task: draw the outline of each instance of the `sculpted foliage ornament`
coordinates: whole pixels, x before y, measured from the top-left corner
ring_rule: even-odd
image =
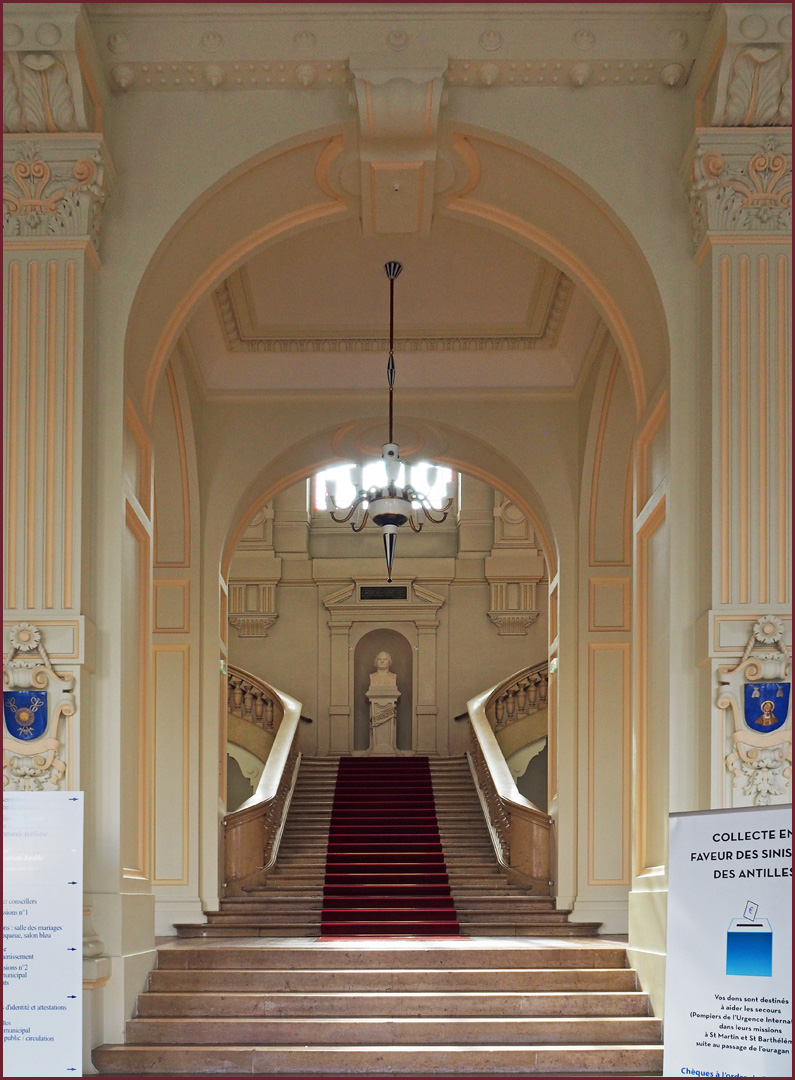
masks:
[[[4,54],[3,74],[4,120],[4,133],[38,132],[69,132],[79,130],[73,93],[65,63],[61,58],[47,52],[15,53]]]
[[[786,126],[792,123],[791,98],[791,56],[778,45],[752,47],[739,53],[734,61],[727,92],[727,103],[722,123],[727,126]]]

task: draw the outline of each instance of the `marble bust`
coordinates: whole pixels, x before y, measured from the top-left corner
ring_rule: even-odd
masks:
[[[388,652],[382,651],[375,657],[375,669],[370,675],[370,682],[369,687],[372,690],[387,691],[397,691],[396,674],[391,671],[391,657]]]

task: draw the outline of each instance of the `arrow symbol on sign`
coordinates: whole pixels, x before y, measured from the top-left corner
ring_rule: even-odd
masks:
[[[76,995],[67,995],[68,1000],[69,999],[73,999],[76,998]]]
[[[72,885],[77,884],[77,882],[75,881],[70,881],[66,883]]]
[[[70,947],[66,949],[68,950],[66,951],[77,951],[76,948],[72,947]]]
[[[79,800],[75,797],[71,797],[67,800],[70,801],[77,801]]]

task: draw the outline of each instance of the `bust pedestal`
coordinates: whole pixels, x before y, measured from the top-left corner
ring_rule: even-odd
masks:
[[[396,744],[396,709],[400,694],[395,687],[371,687],[367,690],[367,697],[370,704],[370,732],[371,738],[369,751],[370,755],[387,755],[396,756],[398,752]]]

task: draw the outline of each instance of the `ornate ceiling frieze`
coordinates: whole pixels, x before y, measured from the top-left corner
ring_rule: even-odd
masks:
[[[351,86],[352,78],[348,60],[344,58],[300,60],[285,58],[271,62],[249,57],[238,60],[188,60],[177,58],[161,61],[127,61],[112,65],[106,72],[110,90],[127,92],[135,90],[158,91],[203,90],[230,91],[253,90],[308,90],[335,89]],[[693,64],[692,59],[673,56],[661,58],[613,58],[593,60],[568,57],[544,59],[451,58],[442,71],[448,86],[505,87],[564,86],[639,86],[653,84],[677,87],[685,85]]]
[[[680,87],[686,81],[714,9],[714,4],[669,4],[557,5],[478,3],[452,6],[440,5],[351,3],[328,5],[119,3],[86,5],[107,86],[116,91],[284,89],[309,90],[352,85],[348,68],[379,66],[390,59],[411,68],[423,67],[429,55],[443,58],[441,72],[450,86],[600,86],[654,83]],[[23,24],[24,4],[6,4],[6,19]]]

